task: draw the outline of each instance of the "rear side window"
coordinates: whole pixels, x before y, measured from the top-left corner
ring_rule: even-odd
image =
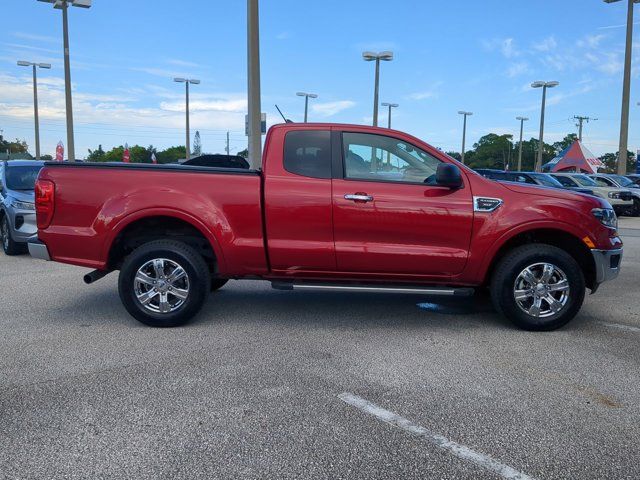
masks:
[[[301,130],[299,131],[291,131],[286,134],[284,150],[284,167],[288,172],[307,177],[329,179],[331,178],[331,135],[329,130]]]

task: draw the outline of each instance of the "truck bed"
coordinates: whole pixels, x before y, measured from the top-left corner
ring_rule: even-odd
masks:
[[[50,227],[39,230],[39,238],[47,244],[53,260],[102,270],[108,267],[109,249],[117,235],[125,228],[143,217],[167,217],[187,222],[200,231],[210,242],[216,255],[220,272],[229,275],[262,274],[268,272],[263,237],[263,224],[261,206],[261,173],[255,170],[172,165],[106,163],[67,163],[47,162],[40,175],[40,179],[52,181],[55,185],[55,209]]]

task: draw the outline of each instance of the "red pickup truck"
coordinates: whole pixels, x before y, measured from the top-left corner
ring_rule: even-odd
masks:
[[[566,324],[580,310],[587,287],[594,292],[601,282],[618,276],[622,257],[622,243],[616,232],[617,219],[610,205],[600,198],[556,189],[512,183],[500,183],[486,179],[415,137],[389,129],[354,125],[289,123],[272,127],[267,135],[262,170],[215,168],[175,165],[48,163],[38,177],[36,191],[38,234],[28,245],[32,256],[96,269],[84,277],[87,284],[119,269],[119,295],[130,315],[151,326],[166,327],[184,324],[200,310],[208,293],[222,287],[229,279],[261,279],[270,281],[275,288],[409,293],[423,295],[472,295],[476,288],[489,287],[496,309],[525,330],[551,330]]]

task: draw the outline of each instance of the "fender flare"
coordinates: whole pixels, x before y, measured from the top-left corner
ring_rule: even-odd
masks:
[[[498,253],[506,243],[518,235],[532,231],[539,230],[556,230],[561,231],[575,237],[577,241],[582,241],[582,232],[573,225],[565,222],[561,222],[557,220],[543,220],[519,225],[518,225],[506,231],[496,240],[493,243],[483,257],[483,260],[478,270],[478,277],[485,280],[489,269],[495,260]]]
[[[108,258],[111,249],[118,235],[126,228],[133,223],[146,218],[162,216],[175,218],[189,224],[198,230],[208,241],[215,255],[219,270],[226,271],[226,264],[223,253],[218,240],[213,232],[202,222],[192,215],[182,210],[170,208],[148,208],[133,212],[118,220],[114,225],[110,227],[102,249],[102,258]]]

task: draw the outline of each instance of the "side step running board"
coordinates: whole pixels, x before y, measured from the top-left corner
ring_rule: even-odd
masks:
[[[272,288],[282,290],[332,291],[351,292],[387,293],[406,294],[415,294],[435,296],[435,295],[446,296],[461,296],[468,297],[474,294],[474,288],[436,287],[408,286],[384,285],[340,284],[301,283],[277,281],[272,281]]]

